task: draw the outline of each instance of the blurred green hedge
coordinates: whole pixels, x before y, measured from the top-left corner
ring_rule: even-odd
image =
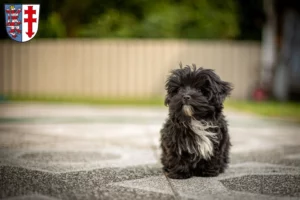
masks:
[[[124,1],[118,0],[113,1],[105,0],[87,0],[83,1],[75,0],[69,0],[55,1],[45,0],[42,5],[41,9],[41,19],[39,30],[37,37],[45,38],[82,37],[117,38],[115,37],[128,38],[204,38],[208,39],[212,38],[229,39],[235,38],[240,34],[239,23],[239,11],[237,1],[233,0],[220,1],[216,0],[128,0]]]

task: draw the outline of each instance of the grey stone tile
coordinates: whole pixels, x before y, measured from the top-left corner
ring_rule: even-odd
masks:
[[[146,178],[133,180],[125,181],[115,183],[111,184],[117,186],[122,186],[124,187],[140,189],[142,190],[155,192],[167,194],[173,194],[173,192],[165,176],[164,175],[160,175],[162,176],[152,177]]]
[[[34,194],[30,195],[26,195],[20,196],[11,197],[3,199],[4,200],[58,200],[58,199],[42,195],[38,194]]]
[[[257,162],[274,164],[278,164],[286,166],[292,166],[299,167],[300,165],[300,159],[296,156],[299,154],[300,150],[300,146],[296,146],[292,145],[290,146],[282,145],[278,145],[278,147],[273,149],[265,150],[254,150],[244,153],[232,153],[231,158],[231,163],[234,164],[246,162]]]
[[[113,183],[144,178],[161,175],[162,173],[160,167],[156,166],[144,166],[120,168],[113,168],[85,171],[72,172],[57,174],[31,170],[18,167],[2,166],[1,168],[0,175],[3,181],[0,186],[1,195],[0,198],[5,198],[26,195],[33,193],[37,193],[59,199],[96,199],[102,197],[106,199],[113,199],[113,197],[119,196],[118,200],[127,197],[129,199],[134,197],[138,198],[145,198],[149,199],[155,197],[159,197],[169,199],[173,199],[173,195],[165,193],[140,190],[137,188],[128,188],[120,186],[114,186]]]
[[[249,199],[297,199],[299,195],[299,184],[300,168],[296,167],[289,167],[278,165],[274,165],[266,163],[242,163],[240,164],[233,165],[224,173],[217,177],[208,178],[200,177],[195,177],[185,180],[178,180],[170,179],[173,186],[180,196],[194,198],[204,197],[210,199],[220,198],[223,199],[232,199],[236,198]],[[277,181],[281,178],[281,182]]]
[[[134,148],[107,147],[101,150],[87,151],[81,150],[83,151],[74,150],[76,151],[59,151],[59,149],[55,151],[47,150],[49,151],[36,149],[30,151],[26,150],[16,151],[4,150],[0,150],[0,156],[2,165],[17,166],[23,167],[29,169],[49,172],[53,173],[57,173],[77,171],[90,170],[102,168],[113,167],[126,167],[142,165],[147,164],[159,164],[157,158],[152,149],[146,150]]]
[[[281,175],[249,175],[221,180],[221,181],[228,189],[238,191],[256,193],[278,196],[300,197],[300,175],[293,175],[283,174]]]
[[[108,186],[108,187],[100,192],[96,199],[119,200],[131,200],[135,199],[146,200],[154,200],[158,199],[165,200],[176,200],[175,196],[171,194],[167,194],[158,192],[154,192],[125,187],[112,187]]]

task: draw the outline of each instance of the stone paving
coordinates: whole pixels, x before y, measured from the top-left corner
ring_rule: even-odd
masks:
[[[0,199],[17,200],[39,199],[44,200],[71,199],[205,199],[300,199],[300,125],[294,124],[290,122],[253,116],[230,111],[226,111],[230,125],[230,132],[233,145],[231,153],[231,163],[229,169],[222,175],[212,178],[193,177],[186,180],[178,180],[168,179],[162,172],[159,160],[159,130],[167,114],[167,108],[151,108],[109,107],[69,105],[14,103],[12,104],[0,104]]]

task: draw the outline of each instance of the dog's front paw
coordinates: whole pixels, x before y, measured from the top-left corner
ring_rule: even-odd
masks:
[[[203,177],[215,177],[219,175],[220,174],[219,170],[204,170],[206,171],[202,171],[199,175]]]
[[[167,173],[169,172],[169,169],[167,167],[163,167],[163,171]]]
[[[168,177],[172,179],[187,179],[191,177],[191,174],[189,173],[167,173],[167,177]]]

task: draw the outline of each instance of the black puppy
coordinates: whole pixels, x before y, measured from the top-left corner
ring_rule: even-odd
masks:
[[[161,131],[161,143],[162,153],[161,160],[165,171],[168,177],[176,179],[184,179],[193,176],[216,176],[223,173],[229,162],[229,149],[231,145],[227,127],[227,123],[222,112],[223,108],[223,103],[226,97],[230,94],[232,87],[230,83],[222,81],[211,69],[197,68],[194,64],[193,67],[187,66],[183,68],[180,64],[180,68],[172,71],[170,76],[167,80],[166,85],[167,95],[164,103],[169,106],[169,116]]]

